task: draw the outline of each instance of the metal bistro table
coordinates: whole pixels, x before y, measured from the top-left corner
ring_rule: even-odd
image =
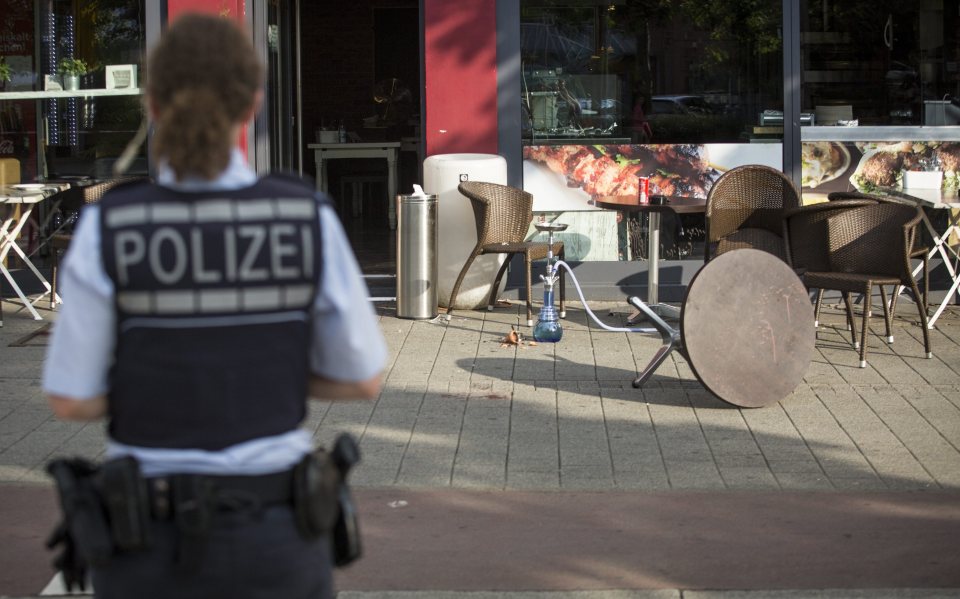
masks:
[[[381,158],[387,160],[387,198],[389,225],[391,229],[396,229],[396,209],[395,198],[397,194],[397,167],[398,153],[401,146],[401,142],[359,142],[355,143],[324,143],[308,144],[308,148],[313,150],[315,155],[316,175],[316,189],[326,193],[328,189],[325,161],[333,159],[366,158]]]
[[[705,213],[706,207],[706,198],[671,196],[651,196],[651,198],[665,198],[665,203],[655,203],[639,204],[636,196],[603,196],[593,201],[594,205],[601,208],[629,212],[649,213],[648,257],[649,255],[647,305],[659,315],[674,318],[679,318],[679,309],[673,306],[659,303],[659,261],[661,213],[672,212],[676,214]],[[634,313],[629,320],[633,321],[638,314]]]
[[[808,368],[815,349],[815,331],[812,306],[803,283],[786,263],[769,253],[752,248],[725,253],[706,264],[692,279],[680,312],[679,329],[669,324],[637,297],[629,297],[627,301],[651,321],[653,328],[621,329],[606,326],[587,310],[603,329],[618,331],[660,334],[662,344],[632,383],[636,389],[642,386],[675,349],[683,355],[697,379],[721,400],[740,407],[762,407],[786,397],[799,384]]]
[[[948,272],[951,282],[951,286],[934,313],[928,320],[928,328],[934,328],[934,324],[949,304],[954,294],[960,295],[960,274],[951,261],[951,253],[954,260],[960,261],[960,253],[948,243],[952,232],[960,233],[960,201],[957,190],[919,189],[880,188],[879,191],[883,194],[896,199],[910,201],[922,208],[941,209],[948,209],[947,226],[942,232],[936,231],[925,210],[921,210],[922,220],[934,243],[928,254],[928,258],[932,258],[935,254],[939,253]],[[915,278],[923,267],[919,264],[912,272]]]
[[[30,260],[16,242],[24,226],[29,220],[33,209],[47,198],[63,190],[65,186],[58,184],[23,184],[0,186],[0,203],[3,203],[6,209],[0,229],[0,271],[35,320],[43,320],[33,305],[52,292],[51,285]],[[43,285],[46,290],[35,299],[31,301],[15,281],[6,266],[4,262],[12,249]],[[52,299],[52,303],[63,303],[55,293]],[[20,213],[14,208],[21,207]]]
[[[815,334],[812,305],[801,281],[785,262],[766,252],[750,249],[726,253],[710,261],[691,280],[681,310],[658,303],[659,234],[660,214],[669,211],[680,214],[705,212],[706,200],[687,197],[666,197],[664,203],[638,204],[635,197],[607,196],[596,200],[594,205],[607,209],[649,213],[649,303],[658,306],[657,312],[636,297],[627,298],[629,303],[652,322],[663,343],[653,358],[633,382],[634,387],[641,387],[676,348],[683,354],[697,379],[721,400],[740,407],[762,407],[786,397],[801,381],[814,352]],[[664,313],[678,315],[680,328],[675,328],[660,317]]]

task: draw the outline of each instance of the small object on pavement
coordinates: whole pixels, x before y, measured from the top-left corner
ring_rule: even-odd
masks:
[[[506,335],[501,341],[501,347],[504,347],[512,345],[520,345],[522,342],[522,337],[520,333],[515,329],[511,326],[511,332]]]

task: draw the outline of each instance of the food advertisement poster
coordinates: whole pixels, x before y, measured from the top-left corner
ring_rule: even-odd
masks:
[[[888,142],[830,142],[823,141],[802,143],[802,183],[804,193],[826,194],[833,191],[853,191],[871,192],[883,188],[904,188],[904,173],[908,171],[933,171],[942,172],[942,190],[956,190],[960,180],[960,142],[918,141]]]
[[[638,192],[638,177],[644,176],[650,179],[650,194],[659,193],[670,196],[687,196],[705,198],[714,181],[725,171],[743,164],[762,164],[780,169],[782,162],[781,144],[678,144],[634,145],[588,145],[524,146],[524,189],[534,195],[534,211],[552,212],[592,210],[589,200],[608,195],[636,196]]]
[[[760,164],[782,169],[782,148],[780,143],[740,144],[594,145],[524,146],[524,189],[534,195],[534,210],[540,212],[582,211],[595,209],[588,201],[606,195],[638,195],[638,177],[644,176],[650,179],[650,193],[705,198],[714,182],[726,171],[744,164]],[[902,187],[904,172],[910,170],[935,170],[943,172],[943,189],[956,189],[960,180],[960,142],[840,142],[820,141],[802,143],[802,191],[805,196],[816,198],[833,191],[872,191],[882,187]]]

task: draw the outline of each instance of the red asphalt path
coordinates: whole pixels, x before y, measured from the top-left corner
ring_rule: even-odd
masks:
[[[337,573],[339,590],[447,590],[476,591],[653,589],[960,588],[960,493],[930,492],[839,493],[565,492],[516,492],[412,489],[356,489],[366,556],[358,563]],[[37,594],[51,578],[50,558],[41,544],[56,519],[54,493],[47,487],[0,484],[0,596]]]

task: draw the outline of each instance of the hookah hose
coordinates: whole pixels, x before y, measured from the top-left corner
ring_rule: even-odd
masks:
[[[561,260],[554,261],[553,273],[555,276],[560,266],[566,269],[569,277],[573,283],[579,296],[584,308],[591,318],[602,328],[608,331],[615,332],[659,333],[658,329],[649,327],[645,328],[612,327],[602,322],[589,307],[585,299],[578,281],[572,270],[567,263]]]

